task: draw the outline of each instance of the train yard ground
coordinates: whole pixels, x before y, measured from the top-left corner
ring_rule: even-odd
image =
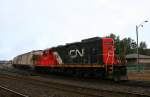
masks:
[[[127,84],[120,84],[109,81],[104,81],[97,79],[93,79],[93,80],[86,78],[88,79],[80,78],[75,78],[52,75],[44,77],[41,77],[41,75],[35,74],[31,74],[26,72],[20,71],[19,72],[14,69],[10,69],[11,65],[7,65],[6,67],[0,67],[1,68],[0,73],[0,85],[9,89],[12,90],[16,91],[25,95],[29,95],[29,97],[74,97],[119,97],[149,97],[150,89],[150,83],[148,83],[144,85],[138,85],[138,83],[132,82],[130,82],[130,86],[127,82]],[[145,77],[149,76],[147,72],[147,74],[142,72],[139,72],[139,74],[145,74]],[[132,75],[133,76],[135,77],[135,75],[130,73],[129,78],[133,79]],[[68,84],[71,88],[67,88]],[[56,83],[61,83],[61,85],[59,84]],[[21,75],[22,78],[20,78]],[[0,92],[3,93],[5,92]],[[127,96],[122,96],[125,95]],[[5,96],[8,97],[10,96]],[[19,74],[19,78],[18,77]],[[42,82],[42,86],[41,84]]]
[[[18,92],[5,87],[1,86],[0,87],[0,97],[29,97],[29,96],[22,94]]]
[[[29,97],[150,97],[150,82],[146,82],[142,81],[138,82],[139,81],[133,81],[121,82],[117,83],[115,82],[97,79],[83,78],[76,78],[68,77],[60,75],[45,75],[45,76],[38,74],[20,71],[14,69],[10,69],[10,64],[9,66],[4,68],[0,68],[0,86],[1,86],[14,91],[18,93],[26,95]],[[20,96],[12,96],[7,95],[2,97],[22,97]],[[1,92],[0,90],[0,94],[8,94],[5,92]]]
[[[117,84],[113,84],[109,82],[100,81],[98,84],[98,82],[93,80],[87,81],[84,79],[81,80],[77,79],[68,78],[61,76],[61,78],[59,78],[55,76],[51,76],[51,79],[49,79],[37,76],[22,76],[6,74],[0,74],[0,83],[1,85],[18,92],[19,93],[21,93],[25,95],[29,95],[29,97],[150,97],[150,88],[142,86],[132,86]],[[92,83],[93,82],[95,83]]]
[[[129,65],[127,66],[128,74],[128,79],[131,80],[135,80],[146,81],[150,81],[150,65],[149,64],[137,66],[137,64],[135,65]]]
[[[150,71],[144,71],[142,72],[132,72],[128,73],[128,79],[131,80],[137,80],[146,81],[150,81]]]

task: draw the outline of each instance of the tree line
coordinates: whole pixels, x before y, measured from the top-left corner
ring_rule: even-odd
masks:
[[[113,38],[115,42],[115,49],[116,47],[115,53],[120,57],[122,61],[125,60],[125,56],[128,54],[138,53],[137,52],[137,44],[135,40],[129,37],[121,39],[119,38],[121,37],[114,35],[116,34],[111,34],[105,37],[112,38]],[[139,54],[146,55],[150,55],[150,49],[147,48],[147,45],[145,41],[141,41],[139,44],[138,48],[139,50]]]

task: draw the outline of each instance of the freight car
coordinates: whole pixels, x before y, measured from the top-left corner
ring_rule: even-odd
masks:
[[[36,56],[42,54],[42,50],[35,50],[37,51],[33,51],[19,55],[15,57],[12,61],[13,66],[17,68],[26,69],[34,69],[34,65],[32,64],[34,64],[34,60],[36,60]]]
[[[48,71],[53,72],[53,71],[57,72],[73,74],[82,75],[82,74],[93,75],[97,75],[103,78],[110,78],[115,80],[126,79],[127,79],[126,73],[126,66],[121,64],[120,65],[120,61],[115,54],[114,40],[111,38],[105,38],[95,37],[93,38],[85,39],[79,42],[67,44],[62,46],[55,47],[47,49],[43,51],[42,55],[39,55],[36,61],[35,62],[34,66],[37,71]]]

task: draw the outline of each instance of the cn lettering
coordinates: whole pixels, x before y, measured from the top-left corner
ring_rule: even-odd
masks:
[[[78,50],[79,49],[74,49],[69,51],[69,56],[72,58],[76,58],[78,56],[83,57],[84,55],[84,49]]]

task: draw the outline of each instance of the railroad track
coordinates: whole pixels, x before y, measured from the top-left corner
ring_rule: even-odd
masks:
[[[109,81],[111,80],[102,80],[98,78],[92,78],[88,79],[90,78],[79,78],[80,80],[89,82],[93,82],[94,81],[96,83],[111,84],[118,84],[128,86],[141,87],[145,88],[149,88],[150,86],[150,81],[136,81],[128,80],[130,81],[116,82],[118,83],[111,81],[113,80]],[[50,76],[47,74],[43,74],[30,71],[15,69],[0,69],[0,73],[4,73],[5,74],[10,73],[19,75],[28,76],[36,75],[47,78],[51,77],[51,74]],[[69,77],[67,76],[68,77],[63,76],[63,77],[63,79]],[[76,78],[78,79],[77,76]],[[93,80],[89,80],[91,79],[92,79]],[[58,76],[61,76],[62,77],[61,75]]]
[[[127,91],[129,92],[121,91],[108,90],[102,89],[98,89],[87,87],[82,87],[82,85],[80,86],[76,86],[68,84],[61,84],[63,83],[50,82],[44,81],[40,79],[35,78],[37,79],[30,78],[32,79],[17,76],[13,77],[15,76],[12,76],[8,75],[10,76],[4,75],[6,76],[1,76],[1,77],[13,80],[19,81],[23,81],[29,84],[31,84],[37,86],[37,85],[41,87],[44,87],[48,89],[54,89],[58,91],[61,91],[69,93],[81,95],[79,96],[78,97],[82,96],[81,97],[85,96],[83,97],[87,96],[85,97],[150,97],[150,95],[144,94],[143,94],[136,92],[135,93],[131,91],[132,92]],[[64,97],[66,96],[61,96]]]
[[[19,70],[11,69],[9,70],[0,70],[5,74],[5,78],[8,78],[9,80],[8,76],[9,76],[11,80],[22,81],[23,81],[30,84],[37,86],[43,87],[49,89],[53,89],[65,92],[74,94],[78,94],[78,97],[83,97],[83,95],[87,97],[150,97],[148,93],[139,92],[135,92],[129,89],[128,91],[115,91],[115,89],[109,90],[111,89],[105,88],[101,89],[96,87],[97,88],[93,87],[92,88],[85,85],[79,84],[81,85],[74,84],[74,82],[71,84],[63,83],[52,81],[46,81],[51,77],[45,76],[43,78],[39,77],[35,77],[29,76],[33,74],[32,72],[21,71]],[[86,82],[93,83],[98,83],[98,81],[102,84],[110,84],[109,88],[111,88],[111,85],[117,85],[118,88],[118,85],[129,86],[131,86],[135,88],[136,89],[138,87],[142,87],[147,89],[150,90],[149,85],[150,87],[150,84],[147,82],[140,82],[139,84],[139,81],[129,81],[121,83],[116,83],[111,81],[107,81],[99,80],[97,81],[89,80]],[[43,76],[42,74],[38,74],[36,75]],[[82,81],[85,81],[85,79],[82,79]],[[144,91],[146,92],[150,92],[150,91]],[[20,76],[25,75],[22,77]],[[34,73],[35,75],[37,74],[35,73]],[[64,77],[61,78],[64,79]],[[66,96],[61,96],[64,97]],[[66,78],[65,80],[67,80]],[[38,83],[35,83],[36,82]],[[90,84],[89,85],[90,87]],[[120,88],[121,90],[121,87]]]
[[[23,94],[8,88],[1,86],[0,87],[0,97],[30,97],[28,96]]]
[[[79,78],[80,80],[83,79],[84,82],[86,80],[88,82],[93,82],[94,81],[96,83],[113,84],[117,84],[129,86],[140,87],[148,88],[147,87],[149,88],[150,86],[150,81],[133,81],[131,80],[123,82],[116,82],[118,83],[111,81],[113,80],[109,81],[111,80],[102,80],[98,78],[92,78],[88,79],[90,78]],[[21,70],[13,68],[5,68],[7,69],[0,68],[0,73],[2,73],[7,74],[7,73],[20,75],[27,76],[38,75],[39,76],[48,78],[50,76],[47,74],[43,74],[31,71],[23,70]],[[77,76],[76,78],[78,79]],[[93,80],[89,80],[91,79],[92,79]]]
[[[14,74],[28,76],[33,74],[33,72],[31,71],[23,70],[19,69],[21,70],[14,68],[0,68],[0,73],[3,74]]]
[[[133,80],[135,81],[130,80],[126,82],[123,82],[117,84],[129,86],[138,87],[149,88],[150,86],[150,81],[137,81]]]

